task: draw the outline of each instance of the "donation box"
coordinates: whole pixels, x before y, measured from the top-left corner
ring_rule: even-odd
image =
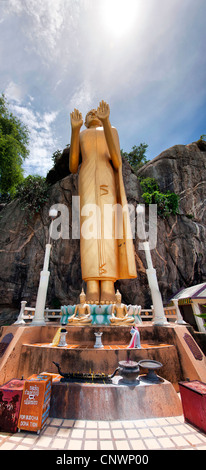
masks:
[[[13,379],[0,387],[0,431],[15,433],[17,430],[17,426],[19,415],[20,407],[25,380]]]
[[[187,382],[179,382],[180,393],[181,397],[183,410],[185,421],[195,426],[200,430],[204,431],[206,434],[206,384],[197,380]]]
[[[44,426],[49,415],[51,393],[51,389],[52,381],[51,377],[42,375],[38,375],[34,374],[25,380],[21,405],[18,423],[18,428],[21,430],[34,431],[39,432]]]
[[[45,372],[41,372],[40,375],[51,377],[52,381],[52,383],[55,382],[59,382],[62,377],[60,374],[51,373]]]

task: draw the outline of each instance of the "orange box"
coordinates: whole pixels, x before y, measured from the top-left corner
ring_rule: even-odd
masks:
[[[62,377],[60,374],[51,373],[47,372],[44,372],[40,373],[41,377],[42,375],[47,376],[52,378],[52,382],[59,382]]]
[[[34,374],[25,380],[20,410],[18,424],[18,428],[21,430],[34,431],[39,432],[45,424],[49,414],[51,394],[52,378],[48,376]]]

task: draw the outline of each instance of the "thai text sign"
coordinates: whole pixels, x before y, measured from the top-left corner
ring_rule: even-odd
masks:
[[[34,374],[28,378],[25,382],[22,399],[20,411],[18,424],[18,428],[21,429],[31,431],[39,431],[44,425],[49,415],[51,392],[51,387],[52,381],[51,377],[47,376],[39,375]]]

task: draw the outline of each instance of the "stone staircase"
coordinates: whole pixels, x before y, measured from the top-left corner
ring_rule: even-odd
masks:
[[[172,342],[171,334],[168,335],[167,329],[163,328],[161,336],[154,326],[148,325],[142,325],[138,326],[140,332],[141,344],[141,349],[127,349],[131,338],[130,327],[87,326],[89,327],[72,326],[66,327],[67,331],[67,347],[61,347],[50,345],[58,327],[51,325],[43,328],[40,342],[22,344],[21,352],[18,369],[18,376],[24,376],[25,378],[34,373],[40,373],[44,371],[56,373],[57,369],[53,362],[59,363],[63,372],[83,372],[112,374],[118,365],[119,361],[130,359],[137,362],[142,359],[150,359],[160,361],[164,365],[160,370],[160,375],[167,380],[171,382],[177,388],[179,379],[181,381],[181,370],[176,347]],[[104,349],[94,349],[95,337],[94,332],[103,332],[102,339]]]

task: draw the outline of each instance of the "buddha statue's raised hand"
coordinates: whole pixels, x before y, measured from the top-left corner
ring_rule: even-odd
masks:
[[[73,112],[71,114],[70,112],[71,123],[72,129],[78,129],[78,128],[80,129],[83,124],[82,114],[75,108]]]
[[[110,113],[110,109],[109,106],[106,102],[102,100],[99,104],[99,107],[97,109],[97,117],[102,121],[103,121],[108,118],[109,118]]]

